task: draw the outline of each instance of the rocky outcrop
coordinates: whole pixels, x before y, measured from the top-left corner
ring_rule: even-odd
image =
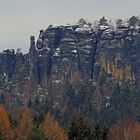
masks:
[[[35,42],[35,37],[33,36],[30,37],[30,44],[29,53],[24,55],[20,52],[14,52],[14,50],[6,50],[0,53],[0,87],[2,95],[6,90],[6,93],[9,93],[18,100],[24,96],[24,100],[36,102],[36,98],[40,98],[39,102],[43,102],[49,95],[53,97],[54,106],[62,108],[62,104],[59,103],[68,100],[65,94],[68,84],[74,82],[75,80],[79,81],[83,79],[87,79],[93,83],[98,83],[98,80],[103,72],[109,77],[119,80],[126,79],[134,82],[138,87],[140,83],[140,27],[121,26],[113,30],[107,25],[99,25],[98,32],[94,32],[91,24],[85,23],[80,23],[76,25],[64,25],[66,26],[51,25],[45,30],[40,30],[39,38]],[[27,104],[27,102],[22,102],[23,105]]]
[[[96,34],[90,25],[83,24],[85,25],[78,25],[70,26],[72,25],[60,26],[52,25],[45,31],[41,31],[39,38],[35,47],[36,55],[31,57],[33,60],[37,59],[37,64],[32,64],[37,67],[38,79],[38,83],[44,86],[47,84],[47,78],[50,77],[54,80],[71,79],[74,74],[78,72],[81,76],[81,78],[84,78],[96,80],[101,71],[103,70],[114,78],[118,80],[124,78],[137,82],[139,81],[139,67],[138,69],[139,63],[139,48],[140,32],[140,28],[128,27],[126,26],[118,28],[114,30],[110,29],[109,26],[105,26],[101,25],[99,26],[99,30]],[[28,53],[30,54],[33,52],[31,51]]]

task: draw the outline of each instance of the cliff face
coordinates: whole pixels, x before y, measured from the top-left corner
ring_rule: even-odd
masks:
[[[125,26],[118,28],[113,31],[107,26],[100,26],[98,33],[93,32],[93,29],[88,25],[77,25],[73,26],[69,25],[65,26],[55,26],[51,25],[46,31],[40,31],[39,39],[37,41],[36,46],[33,39],[30,44],[34,44],[30,49],[29,56],[30,65],[32,65],[34,70],[30,74],[37,78],[37,83],[41,85],[44,89],[46,87],[48,78],[52,78],[54,82],[61,81],[65,79],[69,80],[73,78],[78,72],[81,78],[85,78],[90,79],[96,82],[98,81],[98,77],[103,70],[108,74],[115,79],[121,80],[123,78],[128,79],[134,81],[137,85],[140,80],[139,77],[140,73],[139,62],[140,56],[139,52],[140,48],[140,28],[134,28]]]
[[[11,102],[18,103],[25,105],[29,103],[29,101],[35,102],[36,100],[40,100],[37,102],[42,102],[49,98],[50,101],[53,96],[53,105],[64,109],[67,107],[62,103],[65,99],[66,103],[68,99],[65,94],[68,84],[73,84],[84,79],[88,80],[92,84],[98,84],[98,81],[103,72],[110,77],[117,80],[127,79],[133,82],[139,87],[140,81],[140,27],[138,26],[137,28],[126,26],[121,26],[113,31],[109,26],[104,25],[100,25],[98,30],[95,34],[91,25],[84,23],[86,24],[68,25],[62,26],[50,25],[45,31],[41,30],[38,39],[35,43],[35,38],[31,35],[30,42],[30,48],[28,54],[24,55],[20,52],[15,53],[14,50],[6,50],[0,53],[0,84],[1,95],[5,94],[4,95],[8,102],[4,103],[8,106],[11,106]]]

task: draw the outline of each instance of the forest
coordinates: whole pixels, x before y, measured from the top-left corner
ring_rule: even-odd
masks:
[[[118,122],[110,128],[100,124],[94,124],[90,122],[89,121],[86,117],[81,114],[78,115],[74,117],[72,121],[68,124],[62,125],[49,113],[46,115],[33,112],[30,108],[26,107],[23,110],[21,117],[15,120],[14,120],[9,116],[7,112],[3,106],[0,106],[0,140],[139,140],[140,138],[140,123],[139,123],[132,119],[127,117],[123,118],[122,120]]]

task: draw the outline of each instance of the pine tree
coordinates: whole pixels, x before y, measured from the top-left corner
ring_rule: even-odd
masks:
[[[0,140],[5,140],[5,137],[2,131],[2,128],[0,124]]]
[[[69,140],[93,140],[95,135],[94,134],[94,129],[86,119],[82,116],[79,116],[75,118],[72,122],[68,131],[68,134]]]
[[[35,128],[32,132],[32,133],[29,139],[27,140],[47,140],[45,137],[45,136],[40,128]]]

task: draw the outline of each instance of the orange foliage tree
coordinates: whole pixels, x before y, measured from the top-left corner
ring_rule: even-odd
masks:
[[[57,121],[54,120],[54,119],[50,114],[49,112],[43,123],[42,128],[44,134],[47,139],[48,140],[68,140],[66,133],[64,131],[60,126]]]
[[[14,134],[10,126],[10,123],[8,115],[6,111],[3,106],[0,106],[0,124],[1,128],[0,126],[1,130],[1,132],[2,132],[6,140],[13,140],[14,138]]]
[[[109,134],[108,136],[108,140],[140,140],[140,124],[131,119],[127,118],[122,120],[111,129]]]
[[[32,131],[34,127],[31,113],[30,109],[26,107],[24,110],[23,115],[22,113],[22,118],[20,119],[19,124],[15,132],[16,134],[15,139],[18,140],[27,140],[31,135]]]

